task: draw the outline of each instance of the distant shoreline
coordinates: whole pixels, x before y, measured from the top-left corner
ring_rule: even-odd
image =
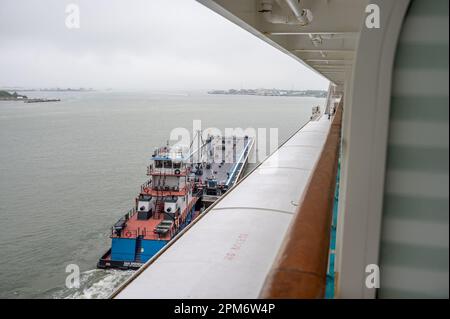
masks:
[[[327,94],[327,91],[321,90],[294,90],[272,89],[242,89],[238,90],[234,89],[229,89],[227,90],[214,90],[206,92],[209,94],[234,95],[244,95],[267,96],[280,96],[303,97],[307,97],[326,98]]]
[[[27,99],[27,96],[18,94],[16,93],[18,92],[10,93],[9,92],[4,90],[0,90],[0,101],[23,101]]]
[[[92,88],[45,88],[33,89],[21,88],[7,87],[5,88],[0,88],[0,92],[2,91],[27,92],[89,92],[96,91]]]
[[[18,94],[15,90],[14,93],[8,93],[10,92],[4,90],[0,90],[0,101],[22,101],[25,103],[29,103],[50,102],[58,102],[61,100],[59,99],[37,98],[28,98],[27,96]]]

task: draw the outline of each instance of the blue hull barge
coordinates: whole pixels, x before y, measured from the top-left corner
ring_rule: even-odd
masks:
[[[141,186],[140,194],[136,197],[134,207],[114,224],[111,230],[111,247],[100,259],[97,268],[138,269],[152,257],[175,236],[201,214],[204,209],[221,196],[242,176],[255,140],[247,136],[241,138],[232,137],[209,136],[199,149],[184,158],[182,152],[168,146],[159,148],[153,155],[147,170],[149,180]]]

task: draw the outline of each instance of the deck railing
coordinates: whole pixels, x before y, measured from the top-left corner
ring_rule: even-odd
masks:
[[[149,180],[147,181],[141,185],[141,193],[144,192],[145,189],[151,187],[152,183],[152,180]]]
[[[181,175],[185,175],[190,172],[188,168],[166,168],[160,167],[162,168],[156,168],[151,165],[150,164],[147,168],[147,174],[148,176],[155,175],[177,175],[175,176]]]
[[[304,196],[299,204],[296,214],[285,237],[280,251],[265,281],[260,297],[265,298],[323,298],[325,294],[326,282],[333,204],[341,133],[342,111],[342,99],[335,113],[327,139]]]

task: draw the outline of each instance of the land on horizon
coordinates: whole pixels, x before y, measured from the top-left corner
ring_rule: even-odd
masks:
[[[15,91],[11,93],[5,90],[0,90],[0,101],[22,101],[26,103],[50,102],[57,102],[61,100],[59,99],[38,98],[29,98],[25,95],[21,95],[19,94]]]
[[[208,94],[214,94],[237,95],[247,95],[270,96],[291,96],[304,97],[308,97],[327,98],[327,91],[323,90],[296,90],[274,89],[276,88],[270,89],[260,88],[258,89],[240,89],[216,90],[208,91]]]
[[[69,87],[65,88],[56,87],[50,88],[34,88],[14,87],[0,87],[0,90],[6,91],[25,92],[23,91],[30,92],[36,91],[49,92],[79,92],[90,91],[94,91],[94,89],[92,88],[82,88],[84,87],[77,88],[73,88]]]
[[[12,100],[22,100],[27,99],[27,96],[18,94],[17,93],[15,90],[14,93],[9,93],[9,92],[4,90],[0,90],[0,100],[5,100],[9,101]]]

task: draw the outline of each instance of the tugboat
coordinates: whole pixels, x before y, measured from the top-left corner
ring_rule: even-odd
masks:
[[[118,220],[111,229],[112,246],[100,259],[97,264],[98,268],[138,269],[161,249],[178,233],[196,218],[203,210],[228,190],[241,176],[253,146],[253,139],[247,136],[243,138],[231,137],[209,136],[198,150],[185,157],[182,151],[166,146],[157,149],[152,156],[150,164],[147,169],[147,175],[151,178],[142,185],[139,194],[136,198],[134,208]]]

